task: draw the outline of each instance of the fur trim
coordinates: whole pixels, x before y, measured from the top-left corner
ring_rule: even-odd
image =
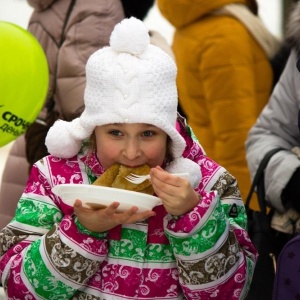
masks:
[[[287,42],[291,47],[295,47],[298,50],[300,50],[300,2],[298,2],[291,6],[291,12],[287,23],[286,30],[285,38]]]

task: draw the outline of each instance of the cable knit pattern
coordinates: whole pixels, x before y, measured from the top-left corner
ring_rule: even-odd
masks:
[[[184,152],[184,157],[197,163],[203,176],[200,185],[195,189],[203,198],[192,211],[176,219],[167,213],[162,205],[155,207],[156,216],[147,221],[118,226],[107,232],[96,235],[77,227],[73,212],[73,208],[63,203],[51,190],[53,186],[63,183],[90,184],[105,171],[94,154],[83,154],[66,159],[49,156],[35,164],[30,175],[27,187],[19,202],[15,218],[0,233],[0,270],[1,280],[9,299],[115,299],[244,299],[250,283],[257,254],[245,230],[246,224],[246,214],[235,179],[223,168],[205,156],[200,145],[193,138],[189,127],[179,120],[176,127],[185,138],[187,146]],[[228,214],[233,203],[237,205],[238,214],[237,218],[230,218]]]

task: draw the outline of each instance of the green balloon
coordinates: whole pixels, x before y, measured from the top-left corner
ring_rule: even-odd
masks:
[[[7,22],[0,22],[0,147],[12,141],[25,132],[29,125],[35,120],[43,106],[47,93],[48,88],[49,74],[47,60],[43,50],[36,38],[28,31],[14,24]]]

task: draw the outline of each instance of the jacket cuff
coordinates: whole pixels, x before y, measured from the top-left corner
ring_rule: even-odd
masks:
[[[76,215],[74,218],[74,221],[77,228],[80,233],[85,234],[89,236],[91,236],[98,239],[102,239],[106,238],[107,234],[107,232],[100,233],[96,232],[93,232],[85,228],[79,221]]]
[[[213,212],[220,206],[218,194],[215,190],[210,192],[200,192],[201,199],[198,204],[194,209],[187,213],[181,216],[177,217],[171,216],[169,213],[165,218],[165,227],[166,233],[179,235],[182,236],[187,236],[191,235],[200,229],[207,221],[210,217]]]

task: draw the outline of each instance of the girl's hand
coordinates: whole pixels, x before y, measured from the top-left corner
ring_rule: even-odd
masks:
[[[180,177],[175,176],[165,171],[160,167],[155,167],[157,168],[152,168],[150,173],[151,177],[151,182],[153,186],[154,190],[156,194],[162,201],[164,206],[168,213],[175,216],[179,216],[184,214],[191,210],[199,203],[200,199],[198,194],[194,190],[188,180]]]
[[[83,207],[81,200],[76,200],[74,206],[74,211],[77,216],[79,222],[87,229],[93,232],[98,232],[98,233],[107,231],[118,225],[123,224],[127,224],[136,222],[144,220],[156,214],[150,210],[138,213],[137,214],[138,208],[134,206],[127,210],[123,212],[116,212],[119,205],[119,202],[113,202],[112,204],[105,208],[95,210],[95,209]]]

